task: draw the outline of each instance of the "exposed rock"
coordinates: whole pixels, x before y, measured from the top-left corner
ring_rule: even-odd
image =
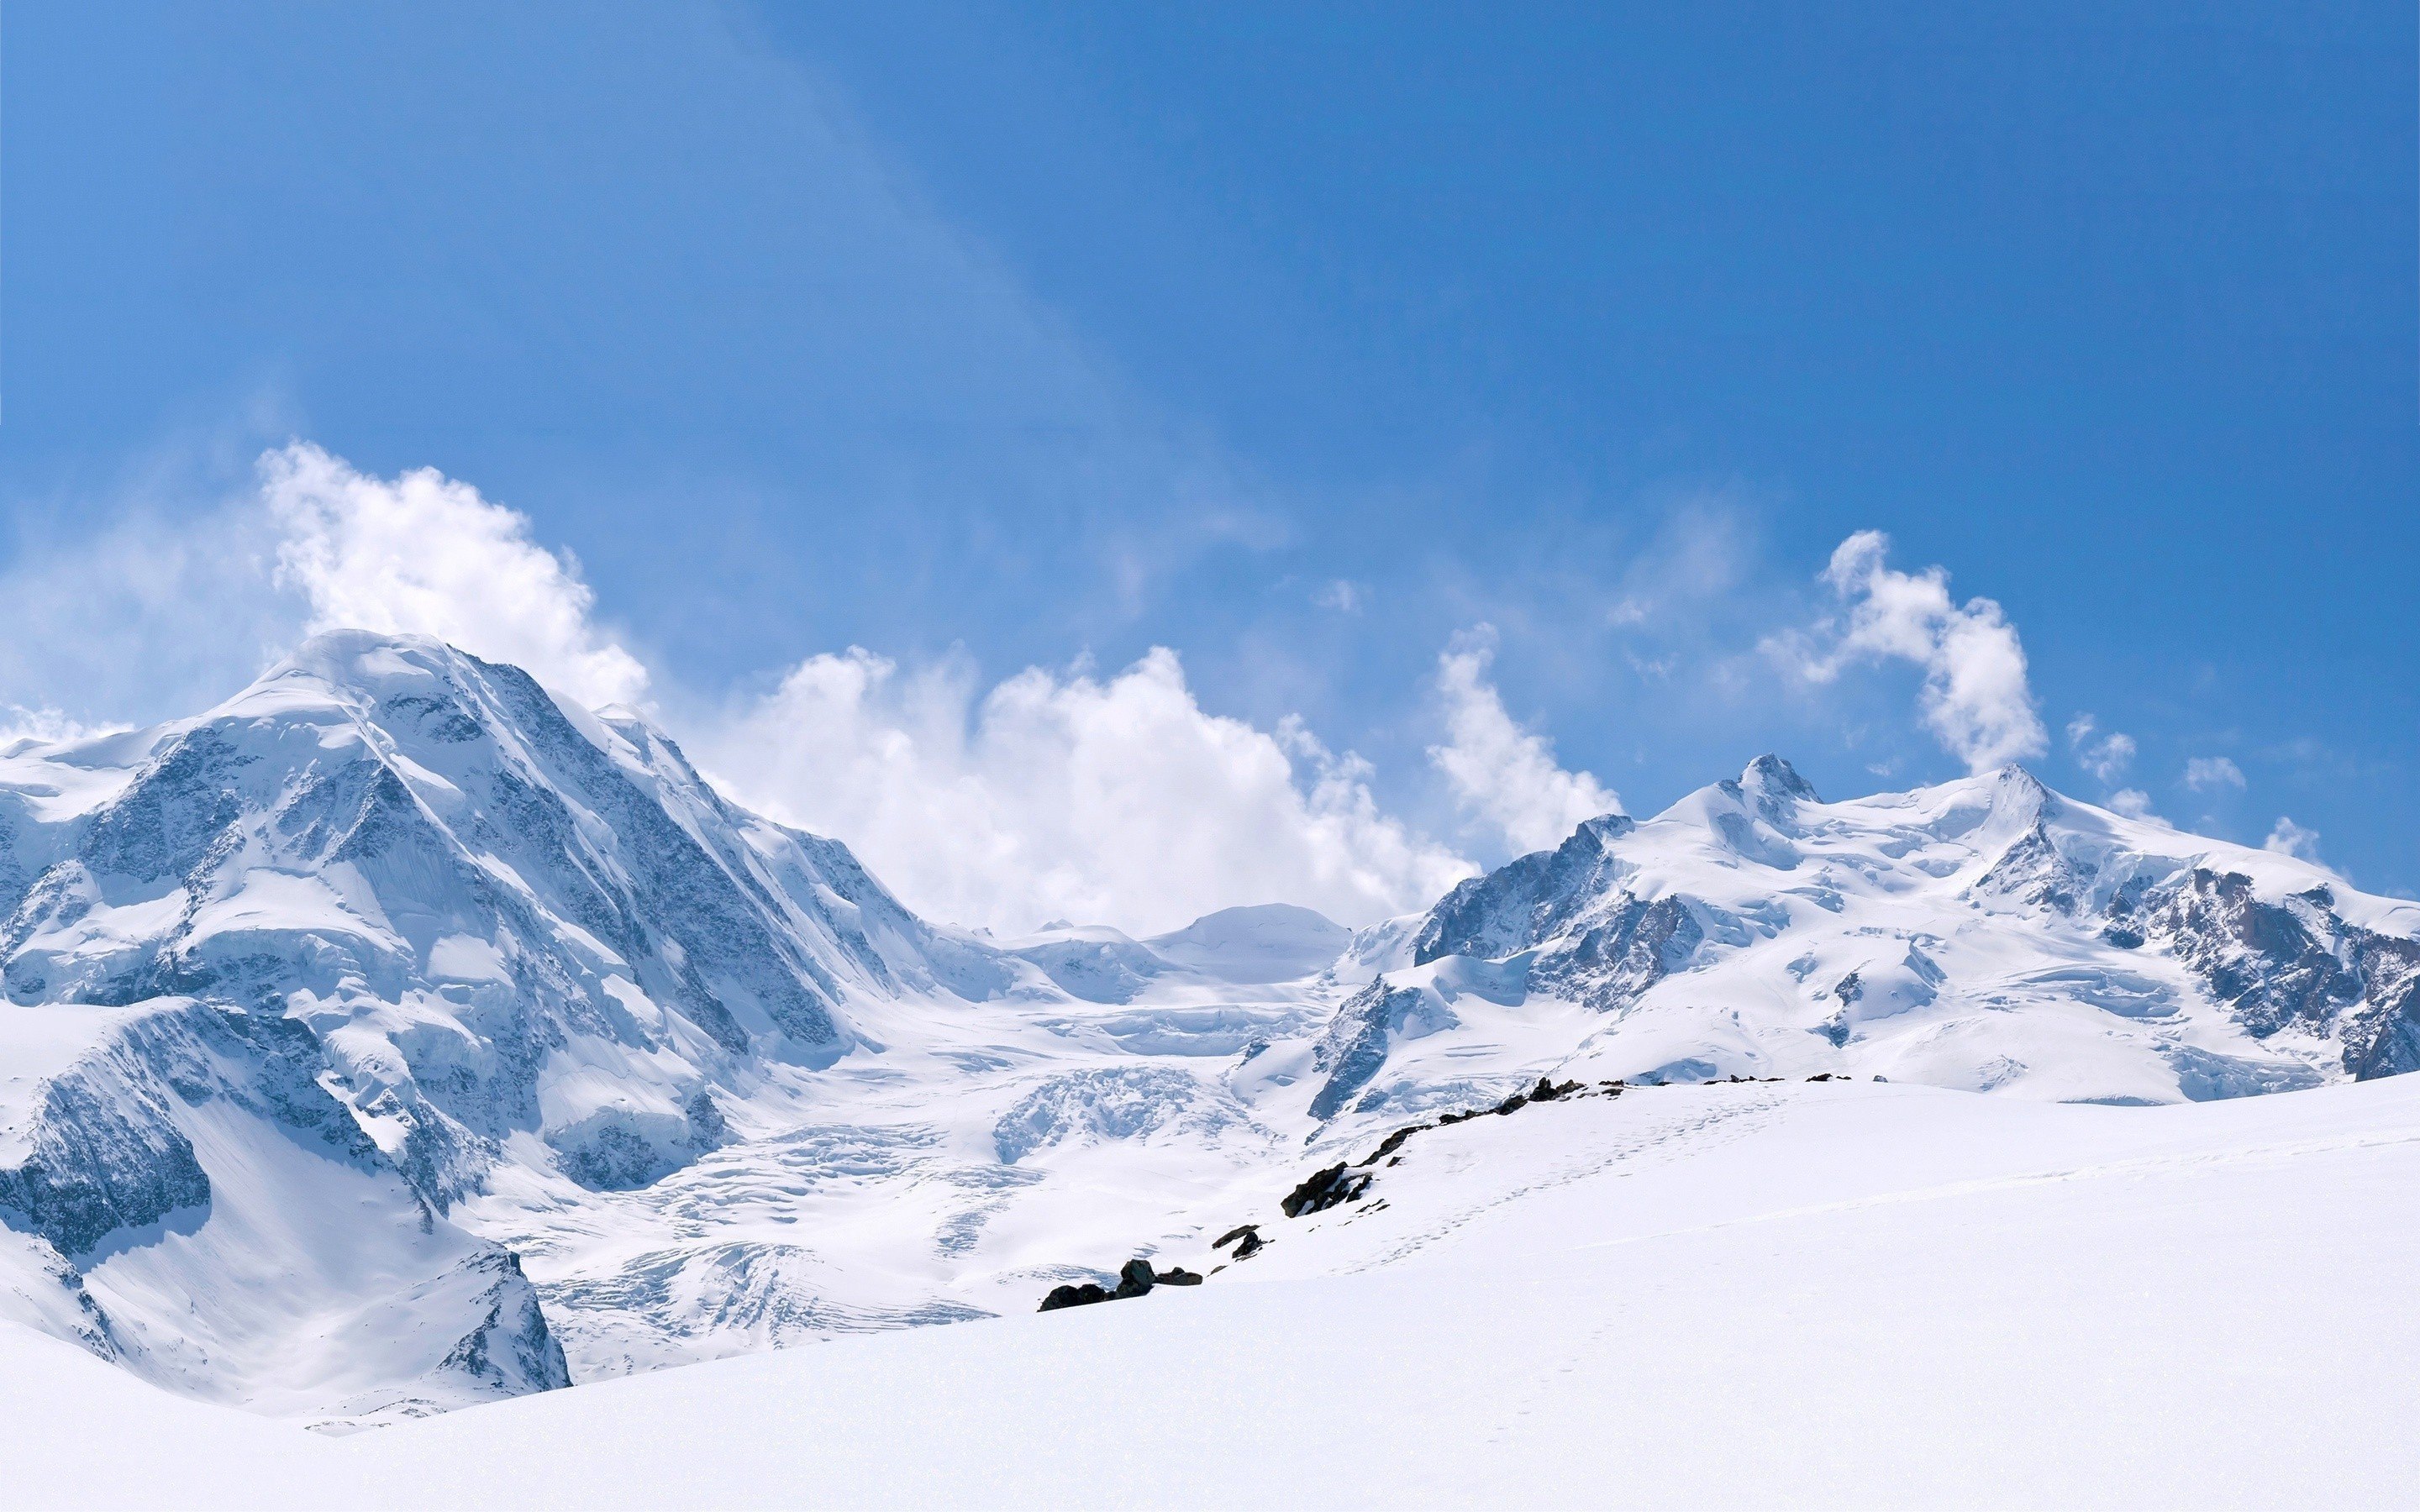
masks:
[[[1121,1270],[1119,1283],[1114,1293],[1115,1297],[1122,1299],[1145,1295],[1155,1287],[1156,1278],[1148,1259],[1138,1257],[1128,1261]]]
[[[2378,933],[2348,923],[2335,914],[2334,894],[2319,887],[2273,903],[2258,898],[2248,876],[2195,868],[2171,887],[2149,896],[2139,918],[2142,934],[2167,947],[2250,1033],[2262,1039],[2292,1026],[2340,1038],[2344,1066],[2357,1080],[2420,1070],[2420,942]]]
[[[572,1383],[561,1344],[553,1335],[535,1291],[526,1278],[517,1254],[498,1248],[473,1261],[470,1270],[495,1278],[476,1300],[488,1309],[479,1324],[453,1346],[439,1369],[457,1372],[498,1397],[567,1387]]]
[[[1394,1155],[1412,1135],[1436,1126],[1432,1124],[1416,1124],[1398,1129],[1388,1136],[1373,1154],[1357,1164],[1364,1167],[1375,1165],[1383,1159]]]
[[[1222,1250],[1238,1240],[1256,1237],[1258,1225],[1254,1224],[1244,1224],[1229,1231],[1214,1242],[1214,1250]]]
[[[1097,1284],[1088,1282],[1078,1285],[1062,1285],[1053,1288],[1039,1306],[1038,1311],[1045,1312],[1074,1306],[1101,1303],[1110,1299],[1111,1294]]]
[[[1586,821],[1557,850],[1523,856],[1494,873],[1462,882],[1431,910],[1414,941],[1414,963],[1419,965],[1451,954],[1498,960],[1563,933],[1594,901],[1617,887],[1632,868],[1610,854],[1610,844],[1635,830],[1635,822],[1621,814]]]
[[[1314,1063],[1329,1076],[1311,1102],[1310,1111],[1314,1118],[1330,1119],[1382,1069],[1394,1043],[1459,1026],[1455,1015],[1434,992],[1394,985],[1382,976],[1342,1004],[1314,1051]]]
[[[1047,1312],[1069,1307],[1141,1297],[1159,1285],[1192,1286],[1202,1284],[1203,1276],[1177,1266],[1164,1273],[1156,1273],[1149,1260],[1137,1257],[1122,1266],[1115,1289],[1108,1289],[1094,1283],[1062,1285],[1049,1291],[1037,1310]],[[1239,1232],[1247,1242],[1235,1251],[1239,1257],[1257,1247],[1257,1236],[1247,1227]],[[1220,1247],[1237,1237],[1232,1233],[1220,1242]]]
[[[1294,1218],[1316,1212],[1360,1197],[1373,1178],[1365,1172],[1347,1175],[1347,1166],[1340,1163],[1316,1172],[1301,1183],[1280,1202],[1280,1207],[1287,1217]]]

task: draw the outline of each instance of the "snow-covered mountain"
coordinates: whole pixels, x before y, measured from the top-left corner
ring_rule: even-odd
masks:
[[[643,717],[570,706],[521,673],[424,640],[330,634],[209,714],[145,732],[0,751],[0,1314],[76,1342],[167,1386],[274,1413],[358,1422],[852,1332],[1028,1310],[1055,1283],[1104,1279],[1128,1255],[1205,1256],[1208,1237],[1342,1151],[1423,1111],[1492,1101],[1546,1072],[1669,1080],[1846,1072],[2053,1101],[2178,1102],[2381,1075],[2420,1066],[2420,906],[2358,895],[2316,867],[2118,817],[2052,795],[2020,771],[1831,805],[1772,757],[1643,823],[1608,815],[1408,917],[1355,934],[1295,907],[1234,908],[1148,940],[1072,923],[1016,941],[927,924],[892,897],[839,842],[785,828],[726,803]]]
[[[1641,824],[1618,814],[1587,822],[1565,843],[1461,885],[1407,931],[1397,929],[1372,952],[1383,971],[1346,1006],[1316,1048],[1317,1113],[1421,1103],[1476,1052],[1512,1046],[1572,1007],[1584,1015],[1549,1042],[1572,1055],[1560,1070],[1652,1079],[1843,1072],[2059,1101],[2153,1103],[2244,1095],[2420,1069],[2420,904],[2361,895],[2318,866],[2128,818],[2055,795],[2018,767],[1916,791],[1827,804],[1785,763],[1770,755]]]
[[[561,705],[525,674],[425,641],[327,635],[219,709],[161,729],[0,756],[0,967],[10,1073],[0,1194],[26,1256],[28,1306],[163,1381],[269,1403],[303,1398],[342,1412],[429,1406],[566,1383],[565,1359],[513,1252],[467,1233],[447,1216],[506,1169],[542,1171],[577,1191],[649,1185],[735,1137],[726,1110],[792,1097],[859,1041],[842,1006],[853,995],[1007,992],[1040,974],[924,927],[835,845],[733,810],[644,723]],[[288,1331],[323,1329],[329,1306],[386,1307],[410,1335],[303,1367]]]

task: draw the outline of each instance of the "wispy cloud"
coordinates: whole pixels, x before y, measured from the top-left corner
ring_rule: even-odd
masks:
[[[70,717],[55,708],[30,709],[18,704],[0,707],[0,755],[27,743],[48,744],[89,738],[126,728],[116,724],[89,725]]]
[[[1370,592],[1367,586],[1349,579],[1338,579],[1323,584],[1313,594],[1312,601],[1315,606],[1345,614],[1358,614],[1367,605]]]
[[[2164,824],[2167,822],[2154,812],[2149,795],[2142,790],[2130,788],[2119,790],[2112,794],[2107,800],[2107,808],[2126,816]]]
[[[2102,732],[2091,713],[2078,713],[2066,727],[2071,749],[2080,766],[2105,785],[2118,779],[2129,767],[2137,752],[2137,744],[2131,736],[2119,732]]]
[[[308,631],[341,627],[431,635],[474,653],[520,665],[551,687],[592,706],[640,700],[649,677],[637,657],[599,631],[594,620],[595,597],[572,558],[536,544],[527,517],[483,499],[474,487],[428,469],[411,470],[391,480],[369,477],[315,445],[296,441],[261,458],[262,500],[277,530],[276,580],[303,594],[310,606]]]

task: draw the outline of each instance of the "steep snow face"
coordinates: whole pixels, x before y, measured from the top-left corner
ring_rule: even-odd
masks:
[[[441,1210],[478,1185],[511,1131],[534,1129],[570,1172],[596,1186],[640,1185],[715,1147],[724,1132],[717,1100],[776,1067],[826,1064],[851,1042],[839,1006],[850,992],[892,994],[946,984],[981,996],[1010,980],[1001,963],[939,936],[902,908],[839,846],[738,813],[710,791],[670,741],[634,718],[603,720],[560,705],[526,675],[425,640],[328,635],[226,705],[161,735],[149,756],[92,810],[18,824],[16,852],[44,858],[0,938],[0,974],[11,1001],[121,1004],[181,993],[307,1024],[365,1123]]]
[[[1843,1072],[2060,1101],[2162,1102],[2241,1095],[2420,1068],[2420,905],[2356,894],[2316,866],[2126,818],[2055,795],[2017,767],[1914,792],[1826,805],[1787,764],[1769,756],[1640,825],[1617,815],[1585,824],[1567,842],[1457,887],[1412,932],[1412,966],[1487,961],[1517,975],[1519,1000],[1581,1005],[1598,1019],[1559,1064],[1651,1080]],[[1326,1079],[1311,1105],[1320,1116],[1416,1093],[1469,1054],[1439,1005],[1416,1011],[1408,993],[1438,991],[1397,966],[1347,1007],[1317,1061]]]

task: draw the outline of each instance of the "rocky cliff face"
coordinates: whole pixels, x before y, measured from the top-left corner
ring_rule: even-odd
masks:
[[[2352,925],[2335,913],[2336,888],[2324,883],[2273,901],[2264,899],[2249,875],[2196,865],[2164,887],[2146,891],[2139,900],[2113,899],[2102,936],[2121,944],[2137,935],[2145,948],[2164,949],[2190,969],[2205,992],[2253,1035],[2263,1040],[2289,1029],[2336,1042],[2344,1071],[2360,1080],[2420,1070],[2420,941]]]

